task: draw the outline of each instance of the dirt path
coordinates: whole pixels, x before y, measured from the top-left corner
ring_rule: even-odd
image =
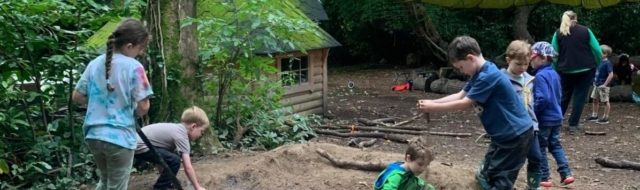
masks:
[[[315,148],[321,148],[338,157],[363,161],[373,161],[377,160],[388,162],[400,161],[406,145],[388,142],[379,143],[368,150],[362,150],[346,147],[348,139],[321,136],[306,144],[288,145],[267,152],[257,153],[240,153],[226,154],[200,160],[195,165],[199,180],[209,189],[340,189],[371,189],[379,172],[369,172],[332,167],[330,162],[315,153]],[[640,171],[601,168],[593,160],[601,155],[616,160],[640,161],[640,109],[638,104],[612,104],[611,124],[601,125],[593,123],[582,123],[586,130],[607,132],[606,136],[562,135],[561,140],[565,149],[572,171],[578,181],[568,187],[555,187],[546,189],[562,189],[599,190],[603,189],[620,190],[640,190]],[[393,70],[369,70],[363,71],[358,68],[343,68],[330,71],[330,86],[329,108],[334,122],[353,123],[355,118],[381,118],[381,114],[406,119],[413,116],[416,100],[424,98],[436,98],[442,96],[420,92],[391,92],[390,88],[393,83]],[[431,164],[426,181],[435,185],[440,189],[477,189],[472,174],[488,146],[482,139],[476,144],[477,133],[485,132],[477,117],[464,111],[450,113],[437,113],[430,117],[435,120],[428,124],[422,119],[414,121],[406,126],[426,127],[433,131],[474,133],[473,137],[461,138],[430,136],[436,155],[436,161]],[[150,188],[158,175],[149,173],[132,175],[130,189],[142,190]],[[524,168],[517,182],[518,189],[524,189]],[[347,81],[355,81],[356,89],[349,91],[346,87]],[[557,173],[552,172],[552,182],[557,186],[559,179]],[[553,158],[549,156],[552,171],[557,170]],[[185,178],[181,171],[179,175],[184,184]],[[590,113],[590,106],[586,106],[585,113]],[[440,163],[453,164],[447,167]]]

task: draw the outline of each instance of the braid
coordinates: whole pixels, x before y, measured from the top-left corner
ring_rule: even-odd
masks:
[[[108,80],[110,75],[111,69],[111,63],[113,55],[113,52],[115,48],[115,44],[116,38],[114,34],[112,34],[108,37],[107,46],[106,59],[105,63],[106,71],[107,89],[109,92],[113,92],[114,90],[114,88],[109,84]]]

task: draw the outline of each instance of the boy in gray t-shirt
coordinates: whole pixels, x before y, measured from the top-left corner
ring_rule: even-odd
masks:
[[[181,123],[177,124],[171,123],[161,123],[153,124],[143,127],[142,130],[152,144],[172,171],[163,171],[154,185],[154,189],[164,190],[172,187],[172,179],[176,175],[180,168],[181,159],[184,164],[185,172],[188,178],[196,190],[204,190],[197,181],[193,167],[190,158],[190,141],[194,141],[201,136],[203,131],[209,126],[209,121],[205,112],[201,109],[194,106],[184,111],[181,118]],[[151,154],[148,147],[144,143],[138,135],[137,147],[135,151],[135,158],[141,160],[154,163],[159,164],[156,155]]]

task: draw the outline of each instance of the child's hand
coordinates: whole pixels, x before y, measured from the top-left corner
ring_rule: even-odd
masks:
[[[198,187],[198,188],[195,189],[197,190],[206,190],[206,189],[202,187]]]
[[[422,111],[427,113],[433,111],[433,106],[435,102],[434,102],[430,100],[425,100],[427,101],[419,101],[418,106],[418,110]]]
[[[419,100],[418,103],[418,104],[428,102],[433,102],[433,100],[425,99],[421,99],[423,100]]]

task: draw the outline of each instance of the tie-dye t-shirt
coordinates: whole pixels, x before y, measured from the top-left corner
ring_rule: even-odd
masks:
[[[135,149],[137,145],[137,137],[134,120],[134,115],[138,102],[153,94],[151,87],[145,73],[144,67],[135,59],[119,54],[114,54],[112,59],[109,83],[115,90],[110,93],[107,89],[107,85],[105,65],[105,55],[100,56],[90,62],[76,86],[77,91],[88,96],[88,106],[83,129],[85,139],[93,139],[108,142],[129,149]]]

